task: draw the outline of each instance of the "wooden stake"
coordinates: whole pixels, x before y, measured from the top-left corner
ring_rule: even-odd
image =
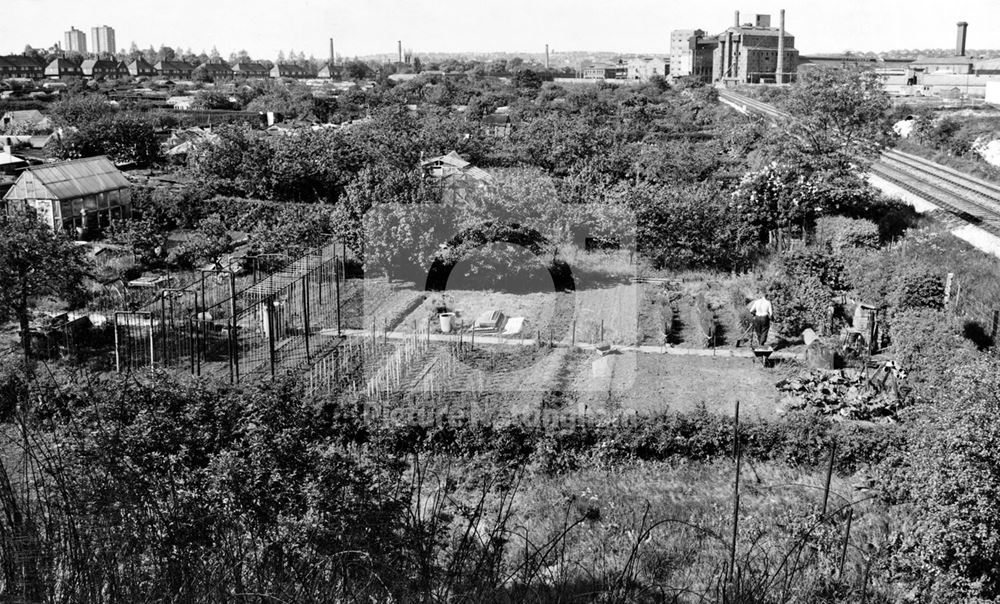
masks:
[[[733,516],[731,542],[729,568],[730,581],[732,581],[734,574],[738,532],[739,510],[739,487],[741,463],[741,450],[739,440],[739,410],[740,404],[737,399],[735,406],[733,437],[733,454],[736,470],[734,479],[733,496]]]

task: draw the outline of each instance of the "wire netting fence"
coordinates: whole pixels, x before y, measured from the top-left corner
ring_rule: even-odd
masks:
[[[341,328],[348,319],[345,313],[361,307],[354,299],[364,295],[357,279],[345,279],[347,264],[354,261],[337,241],[332,241],[269,273],[262,273],[254,262],[254,273],[245,287],[239,287],[236,270],[203,270],[198,279],[181,288],[162,288],[137,310],[119,310],[114,313],[115,361],[119,372],[156,367],[190,372],[195,375],[227,375],[232,383],[265,375],[274,375],[277,371],[309,362],[312,357],[335,345]]]

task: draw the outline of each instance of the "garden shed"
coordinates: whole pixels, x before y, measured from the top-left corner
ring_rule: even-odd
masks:
[[[42,165],[25,169],[3,199],[6,211],[30,207],[36,211],[40,219],[54,229],[61,228],[72,232],[79,228],[105,228],[120,218],[129,217],[131,213],[131,184],[105,155]]]

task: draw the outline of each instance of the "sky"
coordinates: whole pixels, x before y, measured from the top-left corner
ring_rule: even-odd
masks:
[[[398,39],[418,56],[423,52],[543,52],[547,42],[554,51],[609,51],[625,53],[669,54],[669,30],[699,28],[715,34],[732,24],[737,9],[745,23],[756,13],[771,14],[775,26],[779,8],[786,8],[786,30],[796,37],[796,46],[803,54],[833,52],[955,47],[956,21],[968,21],[968,49],[1000,48],[1000,0],[734,0],[599,0],[266,0],[170,0],[161,3],[130,0],[2,0],[3,10],[0,19],[0,53],[19,52],[27,45],[50,48],[72,25],[86,33],[90,45],[90,27],[107,24],[116,30],[117,46],[127,49],[133,40],[142,48],[166,46],[199,52],[217,47],[223,57],[244,48],[255,58],[274,59],[280,51],[299,51],[322,58],[329,55],[329,38],[334,38],[337,53],[345,57],[395,53]]]

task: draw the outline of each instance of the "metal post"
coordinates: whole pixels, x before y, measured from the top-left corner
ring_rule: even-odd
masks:
[[[235,273],[228,270],[230,281],[230,311],[231,315],[230,328],[230,347],[231,381],[234,383],[239,383],[240,377],[238,353],[239,354],[237,328],[237,311],[235,281]]]
[[[307,360],[311,360],[310,345],[310,324],[309,317],[308,294],[308,272],[303,280],[302,295],[303,317],[305,341],[305,347]]]
[[[836,442],[832,440],[831,444],[830,453],[825,481],[822,509],[822,515],[825,516],[827,512],[829,494],[836,453]]]
[[[265,301],[267,312],[268,337],[270,370],[272,378],[275,376],[275,352],[274,331],[275,327],[273,318],[274,310],[274,306],[272,298]]]
[[[167,342],[166,313],[166,305],[165,301],[166,295],[166,291],[162,291],[160,299],[161,341],[161,348],[162,356],[161,360],[164,366],[166,366],[168,354],[167,349]]]
[[[733,435],[733,455],[735,459],[736,469],[734,480],[733,501],[733,516],[729,568],[729,576],[731,581],[734,574],[737,543],[740,497],[739,499],[739,487],[741,464],[741,452],[739,440],[739,410],[740,404],[737,399],[735,409]]]
[[[846,560],[853,518],[853,507],[849,507],[847,513],[847,520],[842,544],[842,548],[839,563],[838,578],[842,580],[843,576],[843,571]]]
[[[116,373],[121,373],[120,349],[119,346],[118,323],[118,318],[120,313],[116,311],[113,316],[114,339],[115,345],[115,353]]]
[[[147,313],[149,318],[149,341],[150,363],[150,369],[154,368],[154,353],[155,347],[154,340],[153,313],[149,312],[151,313]]]
[[[341,307],[340,284],[340,273],[335,260],[334,265],[335,290],[336,302],[337,332],[338,336],[342,336],[341,321]],[[341,267],[344,268],[343,258],[341,260]]]

